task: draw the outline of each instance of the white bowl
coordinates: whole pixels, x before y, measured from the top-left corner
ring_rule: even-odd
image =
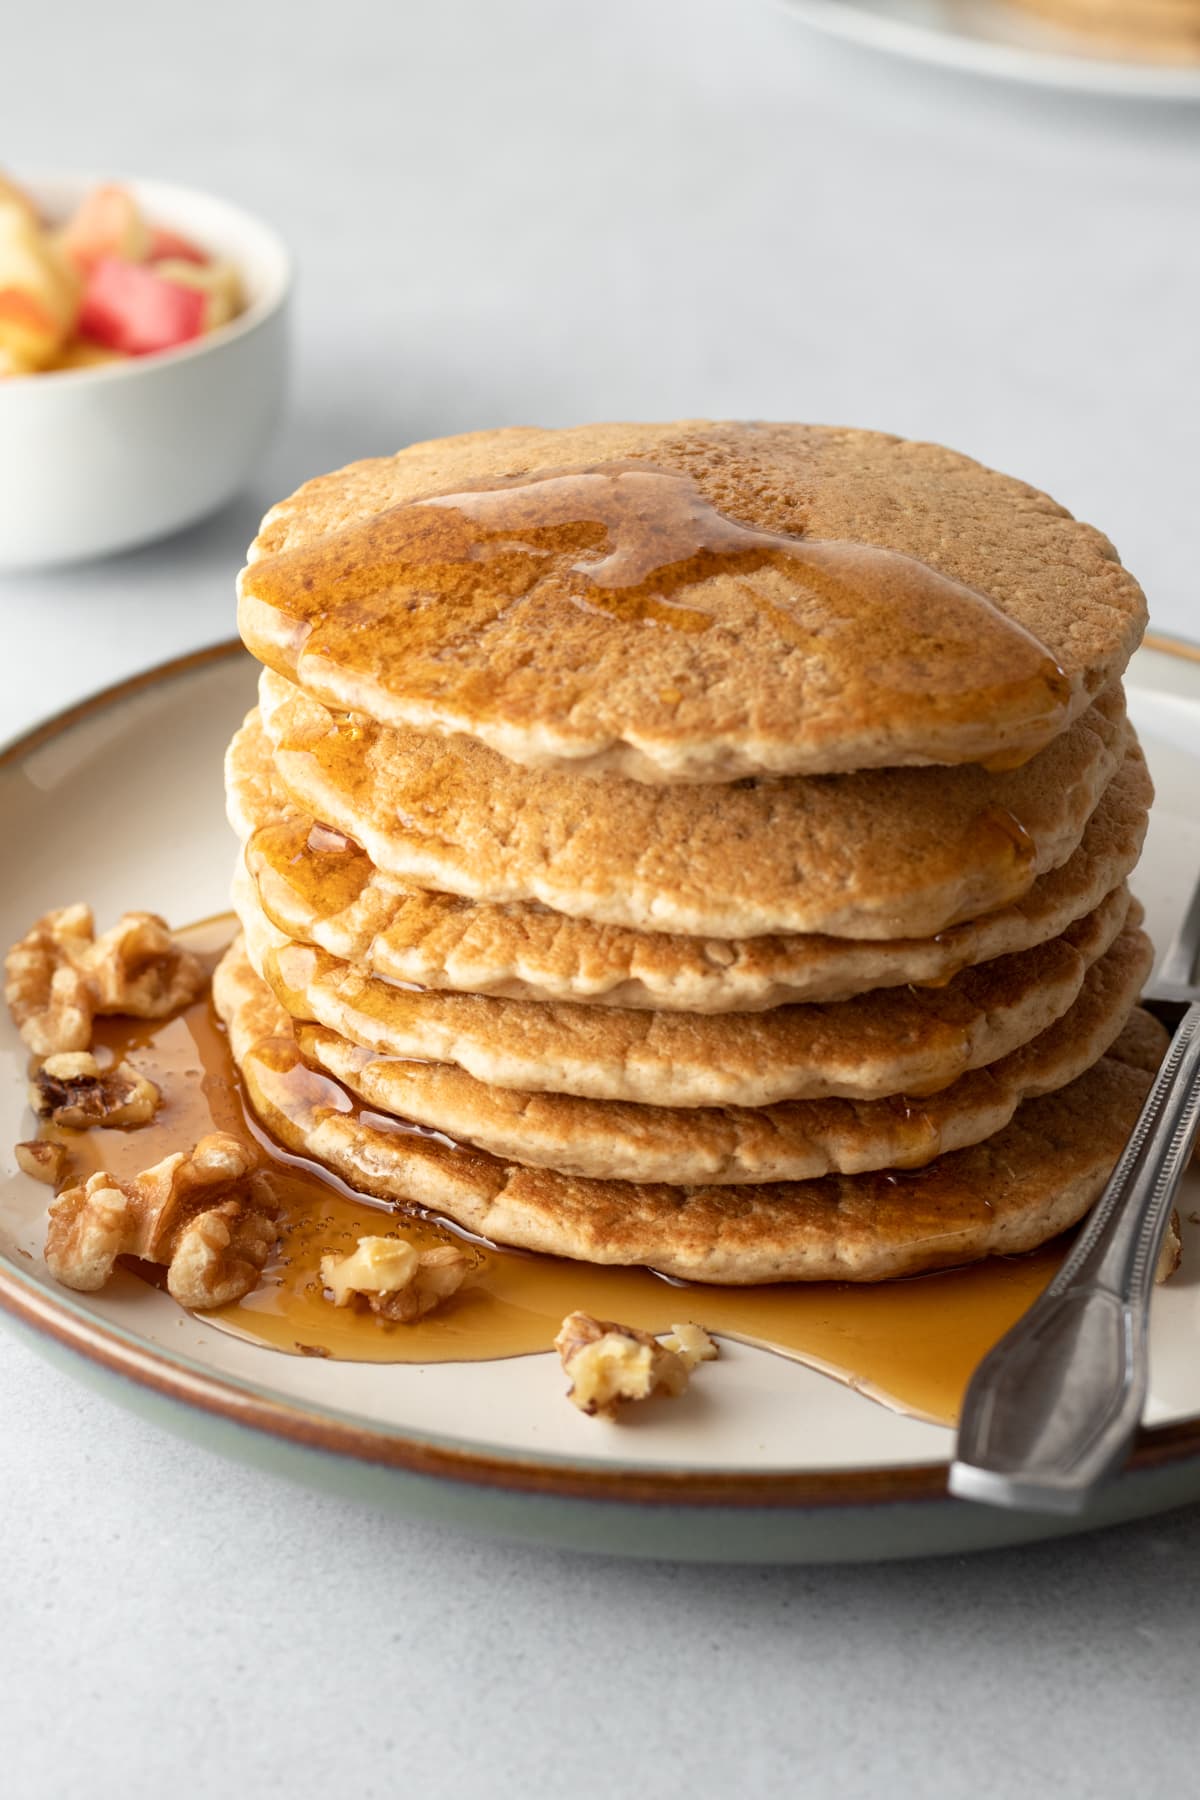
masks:
[[[216,509],[237,491],[268,443],[284,394],[287,353],[286,315],[291,273],[287,251],[274,231],[233,205],[203,193],[155,181],[125,181],[153,223],[176,229],[206,249],[237,264],[249,304],[232,323],[177,350],[85,369],[0,380],[0,567],[30,567],[99,556],[166,535]],[[65,217],[99,177],[18,177],[48,217]]]

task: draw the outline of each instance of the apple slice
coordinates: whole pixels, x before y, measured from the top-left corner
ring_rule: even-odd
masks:
[[[88,369],[116,362],[129,360],[128,353],[112,349],[84,339],[71,339],[48,366],[50,372]]]
[[[52,314],[40,301],[23,289],[3,286],[0,290],[0,347],[6,351],[15,372],[31,372],[41,367],[55,355],[62,341],[62,335]]]
[[[147,266],[107,256],[96,263],[85,283],[79,320],[80,334],[94,342],[137,356],[172,349],[203,334],[206,298],[201,292],[165,278]]]
[[[167,227],[151,225],[149,229],[149,242],[145,260],[155,263],[169,259],[182,261],[190,264],[207,265],[210,260],[208,254],[184,236]]]
[[[0,381],[13,377],[31,375],[42,371],[39,366],[6,347],[0,340]]]
[[[31,198],[18,186],[0,173],[0,204],[17,207],[22,213],[31,227],[40,227],[40,222],[38,212]]]
[[[54,358],[74,326],[79,282],[18,201],[0,197],[0,345],[12,370],[29,370],[43,366]]]
[[[85,274],[103,258],[115,257],[139,263],[146,258],[150,245],[150,231],[131,193],[120,185],[108,184],[96,188],[87,194],[58,236],[60,248]]]
[[[151,264],[158,276],[199,292],[205,297],[204,329],[209,332],[227,323],[242,310],[244,304],[239,273],[231,263],[215,261],[201,266],[185,260],[171,258]]]

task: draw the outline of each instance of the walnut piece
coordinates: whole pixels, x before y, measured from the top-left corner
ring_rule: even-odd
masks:
[[[105,1014],[120,1014],[143,1018],[163,1018],[192,1002],[202,990],[206,977],[200,960],[176,941],[162,917],[148,912],[126,912],[112,929],[95,940],[83,959],[83,966],[96,997],[96,1011]]]
[[[161,1096],[156,1086],[125,1061],[102,1071],[90,1051],[59,1053],[46,1058],[35,1075],[29,1091],[31,1106],[40,1117],[52,1120],[57,1125],[83,1129],[94,1126],[125,1127],[143,1125],[153,1118]]]
[[[89,983],[77,964],[95,938],[90,908],[78,905],[45,913],[22,939],[11,947],[5,959],[5,999],[23,1039],[36,1056],[45,1056],[60,1052],[87,1049],[91,1042],[95,1006]]]
[[[320,1276],[335,1306],[348,1306],[357,1296],[365,1300],[374,1313],[393,1322],[412,1323],[430,1312],[460,1288],[472,1265],[469,1255],[456,1245],[446,1244],[422,1251],[402,1237],[364,1236],[358,1240],[355,1250],[343,1258],[329,1253],[321,1258]]]
[[[715,1358],[718,1349],[709,1336],[694,1324],[675,1325],[663,1342],[641,1330],[576,1311],[565,1318],[554,1343],[571,1384],[567,1397],[584,1413],[615,1418],[619,1404],[645,1400],[658,1393],[675,1397],[686,1389],[692,1368],[700,1361]]]
[[[717,1344],[703,1328],[691,1322],[677,1323],[672,1324],[670,1332],[659,1340],[664,1347],[681,1357],[690,1372],[701,1362],[715,1360],[720,1356]]]
[[[91,909],[81,903],[46,913],[8,953],[5,960],[5,997],[24,1042],[37,1057],[90,1048],[95,1014],[121,1013],[146,1018],[164,1017],[196,998],[206,977],[200,960],[176,942],[160,916],[142,912],[126,913],[111,930],[97,939]]]
[[[182,1306],[198,1310],[220,1306],[244,1296],[255,1286],[277,1237],[277,1207],[264,1180],[255,1171],[253,1154],[235,1137],[218,1132],[201,1138],[190,1152],[177,1152],[127,1182],[120,1182],[103,1170],[92,1175],[85,1184],[65,1190],[51,1206],[44,1258],[52,1275],[65,1285],[85,1292],[100,1289],[108,1278],[118,1255],[126,1254],[167,1266],[167,1289]]]
[[[1155,1285],[1161,1285],[1170,1280],[1179,1269],[1182,1259],[1182,1242],[1180,1216],[1177,1210],[1173,1210],[1168,1225],[1158,1259],[1155,1272]]]
[[[57,1187],[67,1160],[66,1145],[42,1140],[19,1142],[15,1147],[16,1160],[20,1169],[32,1178],[51,1186]]]

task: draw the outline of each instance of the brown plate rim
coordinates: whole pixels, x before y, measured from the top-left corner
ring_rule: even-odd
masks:
[[[951,1502],[946,1486],[947,1463],[925,1463],[879,1468],[757,1472],[631,1467],[475,1450],[357,1422],[326,1410],[316,1412],[231,1378],[216,1376],[175,1353],[126,1339],[124,1334],[81,1315],[22,1274],[8,1259],[0,1257],[0,1309],[41,1335],[156,1394],[289,1444],[427,1478],[570,1500],[695,1508],[706,1507],[819,1509]],[[0,767],[11,765],[77,723],[147,688],[246,652],[235,638],[171,659],[113,685],[57,713],[0,750]],[[1200,1455],[1200,1414],[1194,1418],[1140,1431],[1126,1473],[1179,1465]],[[1145,639],[1150,648],[1200,662],[1200,648],[1154,634]]]

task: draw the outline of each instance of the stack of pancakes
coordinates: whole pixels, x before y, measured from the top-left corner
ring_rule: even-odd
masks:
[[[311,482],[268,514],[240,582],[240,630],[263,667],[259,700],[227,753],[228,810],[243,844],[234,893],[244,932],[219,968],[214,991],[250,1101],[273,1136],[367,1194],[436,1211],[499,1243],[721,1283],[880,1278],[1036,1247],[1078,1219],[1103,1186],[1139,1110],[1163,1040],[1135,1003],[1152,955],[1126,882],[1141,849],[1152,788],[1125,710],[1119,678],[1144,626],[1144,599],[1106,539],[1033,490],[942,449],[863,432],[808,427],[689,424],[483,433],[418,446]]]

